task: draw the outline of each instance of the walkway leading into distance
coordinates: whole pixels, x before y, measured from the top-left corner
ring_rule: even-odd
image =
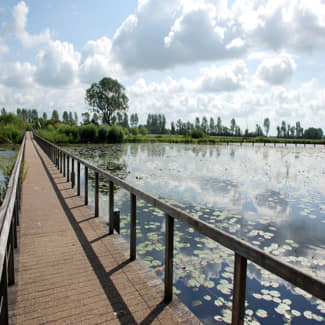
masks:
[[[25,164],[27,175],[23,185],[20,230],[18,268],[16,275],[16,300],[10,304],[10,324],[142,324],[199,324],[198,320],[176,299],[169,305],[163,304],[163,287],[161,282],[139,259],[131,263],[126,255],[129,251],[128,246],[118,234],[109,236],[107,227],[94,217],[93,210],[83,204],[83,199],[79,197],[32,138],[29,132],[26,141]]]

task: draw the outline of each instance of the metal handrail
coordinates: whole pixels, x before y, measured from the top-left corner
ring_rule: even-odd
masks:
[[[172,300],[173,252],[174,218],[193,228],[200,233],[226,247],[235,253],[232,321],[233,324],[242,324],[244,318],[245,296],[247,265],[247,260],[249,260],[316,297],[324,301],[325,299],[325,282],[312,276],[256,247],[223,231],[212,226],[203,221],[197,219],[189,214],[178,209],[147,193],[78,157],[43,138],[34,134],[35,139],[52,160],[60,171],[67,177],[67,181],[72,181],[72,187],[74,187],[75,176],[74,165],[74,161],[78,162],[77,189],[78,195],[80,195],[80,164],[85,165],[85,204],[88,204],[88,171],[90,168],[95,174],[95,179],[98,180],[98,175],[108,180],[110,185],[109,198],[109,233],[112,234],[114,230],[114,221],[113,216],[114,206],[114,198],[113,185],[116,184],[130,192],[131,198],[130,254],[131,260],[136,258],[136,230],[135,226],[136,210],[136,198],[140,198],[148,203],[166,213],[166,237],[165,260],[165,301],[168,302]],[[95,216],[98,216],[98,181],[95,181]],[[73,160],[71,175],[69,169],[70,164],[69,159]]]
[[[13,285],[15,281],[14,248],[17,248],[17,227],[19,224],[19,216],[22,180],[22,163],[24,159],[25,137],[24,137],[12,172],[8,184],[5,198],[0,208],[0,286],[0,297],[1,301],[0,306],[0,324],[8,324],[9,319],[8,308],[8,285]]]

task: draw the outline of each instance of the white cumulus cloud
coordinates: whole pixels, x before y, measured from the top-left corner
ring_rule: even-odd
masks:
[[[78,69],[80,57],[80,54],[74,50],[73,44],[66,42],[54,41],[50,41],[48,46],[45,50],[41,50],[37,56],[36,60],[36,64],[35,79],[40,85],[54,87],[62,87],[70,85],[76,80],[78,73]]]
[[[111,51],[112,44],[110,39],[106,37],[103,37],[95,41],[88,41],[85,46],[81,53],[81,57],[79,69],[79,77],[81,82],[88,83],[96,82],[104,77],[109,76],[115,78],[120,78],[122,73],[121,68],[119,64],[113,60],[112,56]]]
[[[272,85],[277,85],[282,84],[287,81],[291,78],[296,68],[296,64],[294,60],[291,56],[287,54],[283,54],[276,57],[263,60],[261,64],[258,66],[256,76],[262,80]]]
[[[12,34],[19,39],[24,47],[30,48],[49,41],[50,39],[50,33],[48,29],[42,32],[37,35],[33,35],[26,31],[28,11],[29,11],[28,7],[24,1],[20,1],[13,9],[13,22],[11,25],[3,24],[3,35]]]
[[[6,76],[3,78],[2,83],[7,86],[9,87],[20,88],[25,88],[32,87],[33,85],[33,76],[36,68],[29,63],[28,62],[22,63],[18,62],[7,65],[5,68],[6,72]]]
[[[198,83],[198,90],[202,92],[212,92],[229,91],[233,91],[237,90],[246,86],[246,81],[248,74],[248,70],[245,61],[237,61],[233,63],[219,67],[213,66],[201,69],[201,76]]]

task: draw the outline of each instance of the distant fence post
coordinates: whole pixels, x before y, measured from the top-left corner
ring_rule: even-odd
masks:
[[[63,154],[63,177],[67,176],[66,175],[66,156],[67,155]]]

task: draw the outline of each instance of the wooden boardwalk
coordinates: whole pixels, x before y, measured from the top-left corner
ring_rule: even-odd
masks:
[[[18,269],[16,273],[15,300],[10,302],[10,323],[15,324],[99,324],[103,323],[114,324],[198,324],[198,320],[175,298],[169,306],[163,303],[163,287],[161,281],[139,260],[130,263],[128,256],[129,246],[117,235],[107,236],[108,228],[95,217],[93,210],[83,204],[83,200],[79,197],[58,171],[53,164],[28,134],[26,143],[25,164],[28,170],[23,186],[20,226]]]

